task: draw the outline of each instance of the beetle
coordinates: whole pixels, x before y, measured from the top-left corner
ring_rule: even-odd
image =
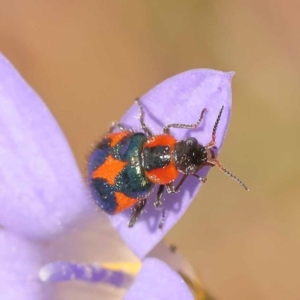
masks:
[[[203,109],[197,122],[193,124],[171,124],[164,126],[162,134],[155,135],[144,121],[144,110],[139,98],[136,102],[140,112],[139,121],[142,128],[142,132],[136,132],[118,123],[113,124],[109,132],[96,146],[91,155],[88,163],[89,169],[88,179],[92,194],[98,206],[108,214],[115,214],[129,208],[133,207],[128,226],[133,227],[147,203],[147,199],[155,184],[159,185],[154,205],[157,210],[162,209],[162,198],[165,188],[169,194],[178,192],[188,176],[197,177],[201,182],[206,182],[206,178],[201,177],[196,173],[205,166],[218,166],[222,171],[240,184],[244,189],[248,190],[247,186],[239,179],[223,167],[216,157],[214,150],[218,125],[221,118],[224,106],[222,106],[215,122],[212,132],[212,140],[205,146],[199,144],[196,138],[192,137],[177,141],[171,133],[171,128],[190,129],[197,129],[208,109]],[[182,176],[179,182],[175,187],[174,182],[181,174]],[[159,225],[161,229],[165,214],[163,209],[162,220]]]

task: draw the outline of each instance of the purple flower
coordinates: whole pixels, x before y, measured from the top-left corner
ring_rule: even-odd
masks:
[[[191,178],[178,194],[166,197],[165,205],[167,214],[163,230],[157,230],[157,223],[160,215],[153,209],[151,196],[146,211],[133,229],[127,229],[128,211],[109,218],[111,222],[132,251],[143,261],[143,266],[132,285],[133,275],[127,272],[104,267],[105,262],[122,260],[137,261],[137,258],[124,247],[109,224],[108,219],[96,206],[84,184],[64,135],[45,105],[3,56],[0,56],[0,156],[1,160],[0,169],[1,178],[0,185],[1,204],[0,215],[0,291],[1,299],[6,300],[64,299],[70,297],[75,300],[84,297],[88,300],[101,298],[110,299],[114,296],[120,298],[126,288],[130,287],[124,299],[139,299],[146,293],[150,299],[193,299],[192,295],[180,276],[161,260],[146,257],[166,233],[179,219],[185,211],[199,188],[199,183],[195,178]],[[231,80],[232,74],[209,70],[194,70],[175,76],[161,84],[141,98],[146,111],[146,121],[155,132],[161,132],[163,125],[169,123],[191,123],[198,118],[202,109],[206,107],[208,111],[199,129],[192,131],[172,130],[177,139],[192,135],[205,145],[210,141],[212,128],[221,106],[226,106],[217,133],[217,148],[220,149],[224,139],[230,115],[231,103]],[[131,127],[138,128],[137,108],[134,104],[121,121]],[[108,283],[121,289],[108,289],[98,284],[86,284],[73,282],[62,285],[50,283],[56,281],[68,281],[73,279],[94,282]],[[199,172],[202,177],[207,173],[208,167]],[[98,262],[91,265],[80,262]]]
[[[231,80],[234,73],[230,72],[226,73],[208,69],[195,69],[177,75],[166,80],[152,89],[140,99],[145,111],[145,122],[155,134],[162,133],[162,129],[164,125],[177,123],[190,124],[194,123],[198,120],[203,108],[208,109],[201,124],[197,129],[189,130],[171,128],[171,132],[178,139],[183,139],[193,135],[202,145],[206,145],[212,140],[212,131],[217,117],[222,106],[224,105],[224,110],[217,131],[216,146],[219,151],[224,140],[229,122],[231,110]],[[187,209],[200,188],[201,184],[197,178],[190,176],[181,188],[179,193],[168,195],[164,193],[164,207],[166,210],[166,218],[163,226],[163,230],[157,230],[160,221],[161,215],[154,207],[155,191],[150,197],[144,213],[138,221],[139,225],[129,229],[127,225],[131,211],[127,210],[111,217],[111,222],[125,241],[138,257],[143,258],[164,236],[177,222]],[[120,122],[130,128],[140,128],[138,107],[135,103],[127,112]],[[198,174],[202,177],[206,177],[209,167],[205,167]],[[143,242],[140,241],[142,236]]]

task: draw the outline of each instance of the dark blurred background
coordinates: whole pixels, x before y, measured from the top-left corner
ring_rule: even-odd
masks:
[[[300,122],[299,114],[300,86],[300,36],[299,1],[266,0],[262,1],[179,0],[83,1],[2,0],[0,12],[0,49],[14,64],[47,103],[62,127],[73,149],[80,167],[83,172],[89,146],[105,132],[112,120],[118,120],[137,96],[141,95],[167,77],[192,68],[209,68],[237,71],[233,81],[233,115],[227,138],[220,159],[226,167],[240,177],[250,188],[249,194],[217,170],[211,170],[209,179],[184,217],[167,236],[166,240],[176,245],[198,270],[204,284],[217,299],[269,300],[300,299],[300,228],[299,183],[300,171],[298,154]]]

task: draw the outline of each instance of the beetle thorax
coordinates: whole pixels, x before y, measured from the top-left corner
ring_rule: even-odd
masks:
[[[181,173],[188,174],[194,174],[207,163],[208,155],[206,148],[198,143],[197,139],[191,137],[191,138],[177,142],[175,146],[174,153],[176,167]]]

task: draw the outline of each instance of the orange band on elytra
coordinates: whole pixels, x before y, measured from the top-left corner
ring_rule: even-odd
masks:
[[[115,192],[116,200],[116,201],[118,205],[114,213],[117,213],[121,211],[130,207],[139,201],[139,199],[131,198],[125,195],[124,193],[120,192]]]
[[[119,141],[130,133],[129,131],[120,131],[122,132],[112,133],[107,136],[110,140],[110,145],[111,147],[115,147]]]
[[[125,162],[118,160],[114,159],[110,153],[107,158],[103,164],[101,165],[93,172],[92,177],[93,179],[100,178],[101,178],[107,181],[110,185],[114,185],[115,183],[115,179],[128,163],[129,162]]]

